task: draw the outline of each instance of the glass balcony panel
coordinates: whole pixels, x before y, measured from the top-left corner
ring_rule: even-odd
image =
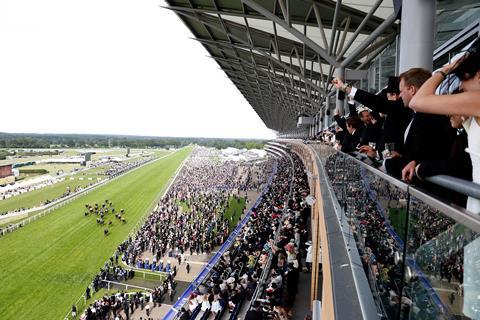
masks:
[[[410,215],[407,263],[409,268],[406,276],[408,280],[406,294],[411,301],[411,306],[408,311],[410,319],[480,319],[480,252],[480,241],[477,233],[447,217],[434,208],[416,199],[412,195],[410,205]]]
[[[339,216],[342,222],[348,221],[349,231],[354,237],[362,263],[378,312],[388,319],[480,319],[480,241],[477,233],[465,225],[460,224],[440,211],[445,207],[434,207],[413,196],[417,191],[408,193],[404,184],[377,171],[349,156],[325,146],[316,146],[326,157],[324,161],[326,172],[335,195],[344,214]],[[407,246],[405,264],[403,260],[404,242]],[[458,221],[466,221],[459,211]]]
[[[398,313],[398,309],[392,301],[392,296],[398,295],[401,287],[402,271],[399,257],[403,249],[404,244],[391,222],[395,219],[396,227],[405,221],[406,192],[395,185],[374,174],[353,158],[339,153],[331,156],[327,162],[326,169],[337,199],[345,214],[341,219],[347,219],[356,243],[362,263],[378,312],[389,318],[394,319]],[[403,214],[398,214],[399,209]]]

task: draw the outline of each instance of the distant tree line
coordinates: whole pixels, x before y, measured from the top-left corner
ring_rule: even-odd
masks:
[[[74,134],[32,134],[0,133],[0,148],[98,148],[117,147],[144,148],[177,148],[193,144],[220,149],[231,147],[242,149],[262,149],[266,141],[262,140],[203,138],[169,137],[127,136],[123,135],[96,135]]]

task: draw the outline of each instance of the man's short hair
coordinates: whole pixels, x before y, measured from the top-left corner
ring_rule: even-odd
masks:
[[[359,119],[361,118],[355,117],[349,117],[346,122],[347,126],[353,127],[355,129],[360,129],[363,124],[363,122]]]
[[[417,88],[418,90],[431,76],[431,72],[425,69],[421,68],[412,68],[400,74],[399,79],[404,81],[405,86],[413,86]]]

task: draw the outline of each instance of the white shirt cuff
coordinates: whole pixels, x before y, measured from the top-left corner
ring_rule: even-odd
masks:
[[[351,87],[350,94],[349,92],[348,97],[352,98],[353,99],[357,90],[357,88],[355,87]]]

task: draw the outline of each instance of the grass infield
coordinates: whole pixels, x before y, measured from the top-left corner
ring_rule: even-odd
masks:
[[[97,182],[97,176],[105,180],[106,176],[94,173],[89,170],[73,176],[75,180],[71,180],[68,177],[63,181],[35,190],[0,201],[0,214],[19,208],[30,208],[42,205],[47,200],[52,200],[58,198],[65,193],[68,187],[70,187],[72,191],[77,187],[84,187]],[[88,180],[88,178],[92,178],[92,180]],[[83,180],[79,179],[82,176]]]
[[[406,209],[389,208],[389,216],[390,222],[392,226],[400,238],[403,240],[405,231],[405,221]]]
[[[245,198],[237,198],[231,197],[228,202],[228,206],[225,213],[225,218],[228,219],[229,223],[230,232],[234,231],[233,230],[237,225],[246,206],[245,202]]]
[[[85,288],[117,247],[128,235],[139,219],[147,213],[153,202],[167,186],[169,180],[184,159],[188,156],[192,149],[186,148],[176,153],[131,172],[108,184],[52,212],[46,216],[0,239],[0,319],[63,319],[72,305],[84,292]],[[114,217],[109,216],[105,221],[113,220],[114,225],[110,228],[110,235],[104,236],[102,226],[98,226],[93,216],[84,217],[84,203],[103,203],[106,199],[113,201],[115,208],[124,208],[127,224],[122,224],[116,221]]]
[[[107,168],[107,166],[103,166],[86,170],[73,175],[73,180],[70,180],[70,176],[67,176],[65,180],[52,185],[6,199],[0,201],[0,214],[6,213],[6,212],[20,208],[30,208],[42,205],[47,200],[52,200],[61,196],[67,189],[69,187],[73,190],[77,187],[85,187],[91,184],[98,182],[97,179],[99,177],[103,179],[108,178],[102,174]],[[159,157],[167,154],[167,152],[162,151],[156,152],[155,156]],[[134,158],[135,161],[140,159]],[[92,180],[88,180],[88,178],[92,178]]]

